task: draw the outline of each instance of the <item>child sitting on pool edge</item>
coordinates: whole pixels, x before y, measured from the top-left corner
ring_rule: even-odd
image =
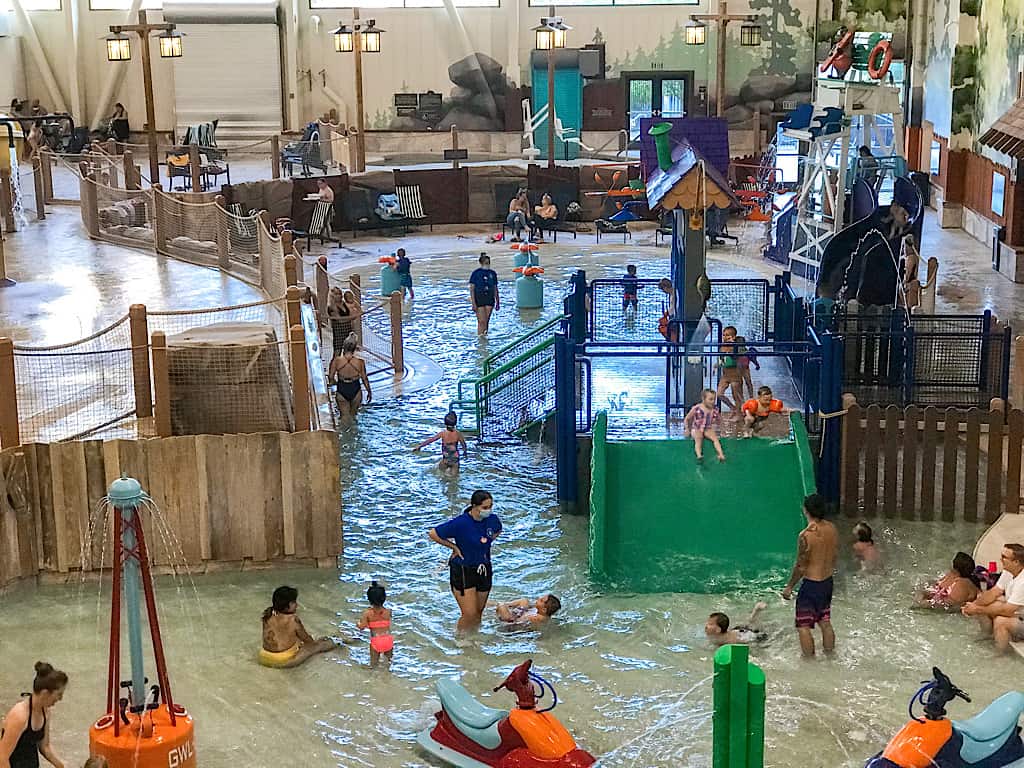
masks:
[[[525,598],[498,604],[495,609],[498,619],[511,628],[539,627],[547,622],[549,618],[559,611],[562,603],[554,594],[548,594],[534,601]]]
[[[715,612],[710,615],[705,627],[705,634],[712,644],[718,646],[729,644],[749,644],[755,642],[764,642],[768,637],[767,633],[756,623],[761,612],[767,608],[767,604],[763,602],[757,602],[745,625],[739,625],[730,630],[730,618],[722,612]]]
[[[444,420],[445,429],[415,446],[414,451],[418,451],[427,445],[438,440],[441,440],[442,455],[437,467],[444,473],[456,474],[459,470],[460,464],[460,445],[462,450],[462,457],[466,456],[467,446],[464,436],[456,428],[458,416],[455,412],[450,412],[445,415]]]
[[[688,434],[693,437],[696,457],[699,463],[703,461],[703,441],[706,436],[713,443],[719,462],[724,462],[725,458],[716,429],[721,419],[721,415],[716,406],[716,394],[714,390],[704,389],[702,393],[702,401],[691,408],[684,420],[684,424]]]
[[[381,656],[385,657],[386,665],[389,667],[392,659],[394,642],[393,637],[390,633],[391,611],[383,606],[387,598],[385,587],[373,581],[367,591],[366,596],[371,608],[366,609],[357,624],[357,629],[370,629],[370,667],[377,667]]]

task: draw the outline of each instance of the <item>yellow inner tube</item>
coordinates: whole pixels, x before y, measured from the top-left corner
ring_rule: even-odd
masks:
[[[259,663],[264,666],[269,667],[282,667],[289,663],[297,656],[300,647],[297,643],[290,648],[284,651],[276,652],[271,652],[261,648],[259,654]]]

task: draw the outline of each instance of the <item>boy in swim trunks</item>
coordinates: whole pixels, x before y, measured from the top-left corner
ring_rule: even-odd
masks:
[[[560,600],[552,594],[548,594],[534,601],[524,598],[496,605],[496,615],[504,624],[511,624],[536,627],[542,625],[561,608]]]
[[[386,666],[390,667],[394,647],[393,637],[390,633],[391,611],[383,606],[387,597],[385,588],[376,581],[373,581],[366,594],[370,607],[365,610],[357,625],[357,629],[370,629],[370,667],[378,666],[381,656],[385,657]]]
[[[769,416],[774,413],[785,414],[789,413],[791,409],[787,409],[781,400],[774,399],[771,387],[763,386],[757,390],[757,398],[748,400],[743,404],[742,409],[745,429],[743,437],[750,437],[765,426]]]
[[[259,659],[260,665],[279,668],[290,668],[299,666],[314,655],[332,650],[338,646],[327,636],[316,640],[307,632],[297,614],[297,604],[298,590],[289,586],[280,586],[274,592],[272,598],[272,606],[266,609],[262,615],[263,635]]]
[[[637,275],[637,269],[635,265],[631,264],[626,266],[626,271],[621,280],[623,289],[622,306],[624,314],[629,307],[633,307],[634,313],[638,310],[638,291],[639,285]]]
[[[729,630],[730,620],[726,614],[719,612],[711,613],[705,627],[705,633],[710,642],[714,645],[719,646],[727,644],[747,644],[766,641],[768,635],[758,624],[757,620],[761,612],[767,608],[767,604],[763,602],[757,602],[745,625],[739,625]]]
[[[418,451],[433,442],[440,440],[442,447],[442,455],[437,467],[445,474],[458,474],[460,465],[460,445],[462,450],[462,456],[466,457],[467,445],[464,437],[456,428],[458,415],[450,411],[444,418],[445,429],[417,445],[413,450]]]
[[[833,592],[833,577],[838,550],[838,534],[834,525],[824,519],[826,509],[824,499],[817,493],[806,496],[803,502],[803,511],[808,524],[798,537],[798,553],[790,579],[782,593],[782,597],[787,600],[791,599],[794,587],[800,583],[796,601],[795,623],[804,657],[815,656],[815,644],[812,630],[816,624],[821,628],[823,647],[826,653],[833,653],[835,644],[835,636],[830,619],[830,611]]]

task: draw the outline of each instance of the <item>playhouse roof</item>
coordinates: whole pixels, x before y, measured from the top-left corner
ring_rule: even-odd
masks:
[[[648,176],[646,183],[646,193],[649,208],[661,207],[666,210],[677,208],[692,209],[699,206],[699,193],[703,185],[705,195],[705,207],[713,205],[719,208],[726,208],[741,204],[728,183],[715,166],[707,162],[702,163],[706,174],[702,177],[699,171],[704,157],[687,139],[683,138],[674,142],[671,154],[672,164],[667,171],[657,168]]]
[[[979,140],[981,144],[988,146],[997,151],[1018,159],[1024,159],[1024,99],[1018,99],[1001,117],[997,119],[990,129],[983,134]]]

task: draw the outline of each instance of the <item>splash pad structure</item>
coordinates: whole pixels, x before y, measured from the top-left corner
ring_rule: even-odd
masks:
[[[112,570],[112,584],[106,713],[90,727],[90,754],[106,757],[110,768],[196,768],[194,722],[184,708],[173,701],[159,625],[148,555],[139,509],[149,498],[133,478],[122,477],[111,484],[106,502],[114,509],[114,550],[116,554]],[[145,674],[142,616],[143,600],[147,617],[158,683],[147,690],[148,679]],[[121,680],[121,640],[122,590],[131,670],[131,679]],[[128,695],[119,697],[122,688]]]

